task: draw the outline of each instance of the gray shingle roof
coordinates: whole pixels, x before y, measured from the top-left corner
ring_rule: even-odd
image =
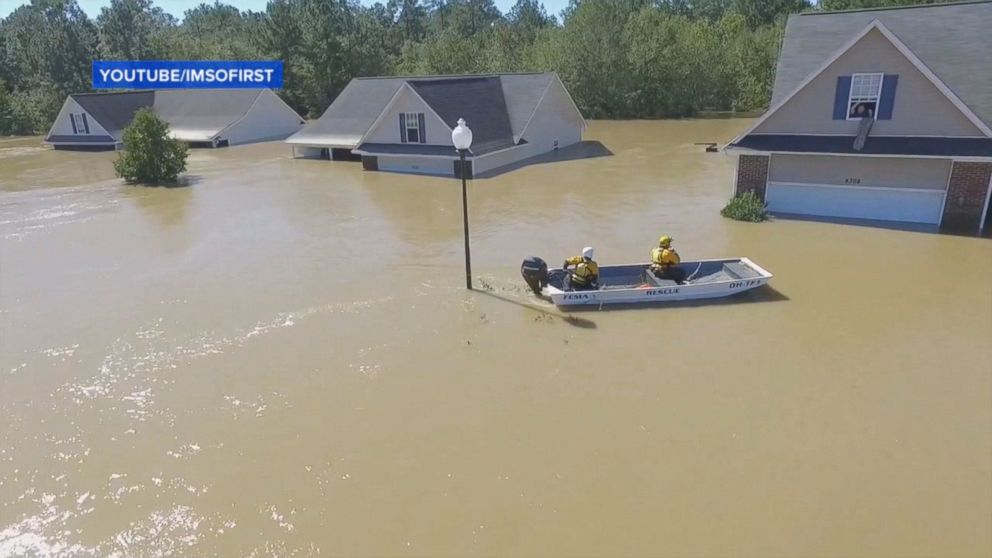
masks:
[[[416,80],[409,82],[413,88],[450,128],[454,128],[459,118],[465,117],[467,125],[473,130],[473,142],[471,150],[476,155],[508,147],[514,144],[513,134],[499,77],[481,77],[452,80]]]
[[[132,120],[136,111],[144,107],[151,107],[163,120],[167,121],[174,136],[185,141],[208,141],[246,114],[264,89],[187,89],[179,90],[134,91],[80,94],[69,95],[117,140],[120,140],[124,129]]]
[[[967,105],[986,123],[992,125],[992,64],[988,61],[992,50],[992,1],[978,1],[895,9],[863,10],[843,12],[816,12],[789,16],[778,64],[772,101],[773,105],[789,95],[813,72],[820,68],[830,57],[876,19],[894,34]]]
[[[124,128],[130,123],[137,109],[153,106],[155,91],[135,91],[130,92],[95,93],[85,94],[73,94],[69,96],[98,122],[115,139],[120,140]]]
[[[169,123],[171,130],[175,137],[188,141],[208,141],[230,125],[246,114],[263,90],[259,89],[196,89],[192,90],[161,90],[155,92],[154,109],[157,114]]]
[[[474,151],[494,145],[493,136],[506,137],[508,127],[511,141],[521,135],[543,94],[554,77],[554,73],[526,73],[522,74],[425,76],[354,78],[319,119],[288,139],[288,143],[355,148],[402,84],[409,83],[424,98],[447,123],[446,113],[460,109],[472,128],[475,135]],[[494,105],[503,105],[506,116],[494,120],[491,113]],[[475,101],[460,100],[467,93],[474,93]],[[491,124],[499,129],[483,131]],[[462,103],[478,103],[471,106]],[[447,122],[453,128],[455,122]]]

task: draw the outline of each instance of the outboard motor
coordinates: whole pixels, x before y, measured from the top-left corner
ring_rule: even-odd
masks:
[[[548,283],[548,267],[546,262],[542,259],[538,257],[529,257],[522,261],[521,270],[521,274],[525,281],[535,294],[540,295],[543,289]]]

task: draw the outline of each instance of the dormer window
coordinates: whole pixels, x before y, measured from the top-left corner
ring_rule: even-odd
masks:
[[[88,122],[84,113],[77,114],[75,113],[70,113],[71,124],[72,124],[74,134],[80,135],[85,134],[89,134]]]
[[[847,120],[859,120],[866,117],[876,118],[882,89],[883,73],[861,73],[852,75],[848,101]]]
[[[405,113],[405,131],[404,129],[406,143],[423,143],[422,138],[423,131],[420,126],[423,116],[421,113]]]

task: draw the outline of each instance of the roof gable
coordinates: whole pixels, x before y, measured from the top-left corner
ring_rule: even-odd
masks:
[[[955,4],[920,6],[910,8],[800,14],[789,18],[777,67],[771,106],[778,104],[862,30],[876,20],[895,36],[944,84],[987,125],[992,124],[992,64],[987,63],[992,44],[992,1]]]
[[[877,31],[902,55],[939,90],[942,95],[949,101],[984,135],[992,137],[992,129],[976,114],[949,88],[897,37],[878,20],[872,20],[868,25],[824,61],[821,66],[811,73],[787,95],[776,102],[750,127],[730,144],[738,143],[740,139],[754,132],[762,127],[764,123],[775,115],[796,96],[800,94],[809,84],[813,82],[866,37]]]
[[[413,87],[419,85],[425,92],[415,88],[419,95],[434,98],[434,102],[424,99],[436,113],[443,107],[451,107],[459,101],[435,98],[433,94],[447,87],[449,83],[463,81],[494,80],[501,90],[501,102],[509,127],[511,140],[518,141],[549,84],[556,76],[552,73],[521,73],[513,74],[384,77],[355,78],[347,85],[321,117],[287,140],[288,143],[356,147],[385,109],[401,86],[408,83]],[[488,115],[477,115],[473,107],[473,112],[462,114],[476,134],[476,148],[483,139],[478,135],[490,122]],[[482,87],[487,98],[496,98],[497,92],[490,82]],[[505,125],[501,116],[497,135],[506,136]],[[459,89],[448,89],[455,95]],[[451,87],[463,88],[464,84]]]
[[[194,90],[167,90],[155,91],[154,110],[162,119],[168,122],[173,135],[190,141],[209,140],[246,114],[263,90],[255,89],[198,89]]]
[[[141,108],[152,107],[156,96],[154,91],[135,91],[130,92],[93,93],[87,94],[73,94],[69,96],[90,115],[110,134],[118,138],[123,130],[133,119],[135,112]]]
[[[957,103],[935,83],[908,57],[898,48],[895,37],[886,36],[882,26],[873,24],[851,45],[841,51],[791,95],[785,98],[754,126],[750,133],[799,134],[853,134],[857,124],[844,120],[835,120],[833,112],[839,77],[861,73],[881,73],[899,78],[891,118],[878,120],[872,130],[872,136],[942,136],[949,137],[982,136],[981,120],[972,114],[966,114],[967,108]]]
[[[510,146],[514,144],[513,136],[502,87],[498,76],[448,80],[412,80],[410,85],[429,107],[452,129],[456,126],[459,118],[465,118],[468,125],[473,131],[473,152],[479,153]]]

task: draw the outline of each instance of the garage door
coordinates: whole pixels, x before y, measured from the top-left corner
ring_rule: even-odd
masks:
[[[913,159],[775,155],[771,161],[766,198],[770,212],[774,213],[935,224],[940,222],[948,176],[950,171],[950,161]]]

